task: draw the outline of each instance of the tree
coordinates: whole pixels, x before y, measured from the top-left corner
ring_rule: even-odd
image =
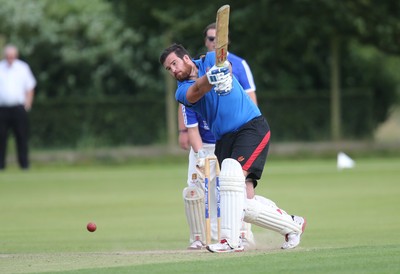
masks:
[[[376,5],[375,1],[363,0],[348,1],[312,0],[281,1],[273,0],[243,1],[231,2],[230,50],[246,58],[252,67],[258,90],[272,90],[280,94],[293,94],[313,91],[326,92],[330,89],[331,103],[331,130],[333,139],[341,139],[341,113],[340,106],[342,89],[353,88],[355,83],[349,84],[348,78],[354,78],[355,71],[363,71],[366,67],[351,65],[352,70],[348,70],[351,60],[354,41],[359,41],[359,46],[372,45],[387,52],[395,53],[399,35],[399,4],[395,1],[384,1]],[[160,3],[146,2],[141,5],[141,13],[132,17],[132,12],[139,2],[126,0],[124,1],[111,1],[130,27],[144,29],[149,40],[159,35],[164,36],[166,30],[172,34],[172,41],[182,42],[192,53],[197,52],[202,48],[203,42],[199,37],[204,26],[215,19],[215,11],[226,2],[218,1],[200,2],[187,0],[183,6],[177,1],[169,1]],[[392,88],[381,92],[375,92],[373,96],[391,98],[396,91]],[[389,109],[385,106],[374,112],[378,113],[377,123],[382,121],[386,118],[383,113]],[[364,84],[364,88],[373,88],[374,83],[359,79]]]
[[[14,1],[0,0],[1,9],[0,14],[0,32],[6,38],[7,42],[16,44],[19,48],[23,58],[30,63],[34,72],[38,79],[39,98],[66,96],[88,96],[95,97],[127,93],[133,94],[145,86],[152,86],[153,82],[144,76],[146,64],[144,53],[135,47],[143,38],[140,34],[131,29],[125,28],[122,21],[118,19],[112,11],[110,5],[102,0],[75,1],[53,1],[49,0],[29,1]],[[143,64],[140,70],[136,68],[135,63]]]
[[[204,51],[202,33],[204,27],[215,20],[215,13],[226,1],[185,1],[184,5],[179,0],[163,1],[116,0],[59,1],[49,0],[26,1],[19,0],[0,0],[0,43],[14,43],[19,47],[23,59],[28,61],[38,79],[38,99],[78,97],[101,98],[116,95],[127,95],[155,101],[167,99],[167,121],[169,136],[176,136],[176,108],[171,89],[172,84],[166,85],[163,71],[158,61],[159,54],[166,45],[172,42],[182,43],[194,55]],[[324,96],[330,96],[329,89],[340,90],[344,96],[350,88],[360,87],[366,90],[372,90],[374,118],[374,126],[386,119],[388,110],[395,100],[396,88],[399,82],[398,76],[386,69],[388,55],[399,56],[399,2],[390,0],[377,3],[370,0],[338,1],[324,0],[263,0],[251,1],[239,0],[231,2],[230,39],[230,51],[246,58],[252,69],[260,100],[264,93],[300,97],[317,93]],[[336,82],[331,75],[335,70],[337,78]],[[171,138],[169,143],[175,143]]]
[[[255,77],[261,81],[261,86],[280,93],[297,92],[303,92],[309,90],[326,90],[331,86],[331,123],[332,139],[341,139],[340,110],[340,93],[342,88],[354,88],[354,80],[350,85],[346,78],[353,78],[366,68],[357,64],[349,64],[354,60],[348,59],[357,55],[351,53],[353,41],[359,41],[358,48],[371,45],[383,51],[398,54],[399,50],[397,46],[400,38],[399,10],[399,1],[383,1],[378,4],[373,1],[363,0],[348,1],[310,0],[287,1],[271,0],[264,0],[250,2],[246,4],[238,4],[237,9],[241,7],[241,12],[233,15],[232,31],[242,40],[238,42],[234,36],[232,45],[254,62],[255,67],[265,67],[265,70],[256,70]],[[395,90],[392,84],[390,89],[374,92],[374,101],[382,101],[378,98],[393,98]],[[377,123],[382,121],[387,117],[384,113],[388,110],[388,105],[379,107],[373,111],[377,114]],[[366,80],[366,76],[357,81],[374,90],[374,82]],[[249,18],[257,18],[257,24],[248,25]],[[384,78],[390,82],[389,77]],[[350,65],[352,70],[347,69]]]
[[[194,45],[202,44],[201,33],[203,28],[215,19],[215,14],[218,7],[217,1],[211,5],[205,6],[201,3],[197,1],[186,1],[184,6],[180,1],[164,1],[154,5],[155,3],[132,0],[124,0],[120,1],[112,1],[117,12],[124,20],[129,27],[133,29],[140,29],[141,33],[145,33],[145,42],[142,46],[147,49],[150,60],[158,57],[162,49],[168,46],[174,42],[182,43],[194,56],[199,47]],[[165,83],[166,115],[168,143],[170,148],[176,147],[177,142],[177,104],[174,98],[174,92],[176,87],[169,75],[164,74]],[[160,75],[160,63],[154,62],[155,66],[152,70],[155,75]],[[133,17],[131,13],[137,6],[141,6],[141,11]],[[212,19],[206,19],[211,16]],[[192,41],[198,41],[197,43]]]

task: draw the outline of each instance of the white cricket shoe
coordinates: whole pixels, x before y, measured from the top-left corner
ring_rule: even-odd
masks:
[[[282,246],[281,248],[284,249],[290,249],[294,248],[300,244],[301,235],[303,234],[307,223],[305,218],[298,216],[293,216],[293,220],[301,226],[302,230],[299,234],[298,232],[293,232],[285,235],[285,241]]]
[[[244,249],[243,245],[239,244],[239,246],[235,247],[236,248],[230,246],[227,240],[223,239],[218,243],[209,245],[205,248],[211,252],[218,253],[238,252],[242,252]]]
[[[201,250],[204,246],[204,245],[201,241],[197,240],[193,242],[192,242],[190,246],[187,248],[190,250]]]

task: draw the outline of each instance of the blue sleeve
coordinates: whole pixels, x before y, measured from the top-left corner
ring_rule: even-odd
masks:
[[[182,105],[182,112],[184,120],[184,123],[186,127],[193,127],[198,125],[198,122],[196,114],[191,108],[186,107]]]
[[[200,77],[206,74],[206,73],[211,67],[215,65],[215,53],[214,51],[206,53],[206,56],[199,60],[201,60],[202,61],[197,64],[199,69],[199,77]]]
[[[209,52],[208,52],[205,57],[204,63],[206,66],[206,67],[210,68],[215,65],[215,52],[213,51]]]
[[[186,81],[182,82],[178,82],[178,87],[176,91],[175,96],[176,100],[181,103],[185,106],[191,106],[191,103],[188,102],[186,96],[187,91],[189,88],[194,82],[195,81]]]
[[[252,90],[255,91],[256,89],[253,76],[250,68],[245,60],[233,54],[229,53],[228,58],[232,65],[232,72],[239,82],[245,92]]]
[[[233,68],[233,73],[238,80],[241,85],[245,91],[249,89],[250,89],[250,85],[246,74],[243,68],[243,66],[236,65],[235,68],[234,70]]]

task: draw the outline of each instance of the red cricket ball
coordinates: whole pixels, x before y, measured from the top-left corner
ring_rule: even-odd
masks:
[[[91,222],[87,224],[87,229],[89,232],[93,232],[95,231],[97,227],[95,223]]]

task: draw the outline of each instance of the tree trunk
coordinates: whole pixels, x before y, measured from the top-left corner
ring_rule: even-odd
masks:
[[[0,48],[2,51],[5,46],[6,42],[5,43],[6,40],[4,36],[4,34],[3,36],[0,32]]]
[[[339,44],[340,42],[338,36],[334,35],[331,40],[331,84],[330,88],[331,100],[331,138],[333,141],[337,141],[341,139],[341,121],[340,116],[341,118],[340,87],[340,49]]]
[[[177,136],[178,129],[177,126],[177,104],[174,96],[176,88],[176,83],[174,79],[166,72],[163,74],[165,75],[166,93],[165,95],[166,105],[167,141],[168,149],[173,150],[178,143]],[[168,47],[172,42],[171,38],[172,34],[168,31],[165,35],[165,47]]]

